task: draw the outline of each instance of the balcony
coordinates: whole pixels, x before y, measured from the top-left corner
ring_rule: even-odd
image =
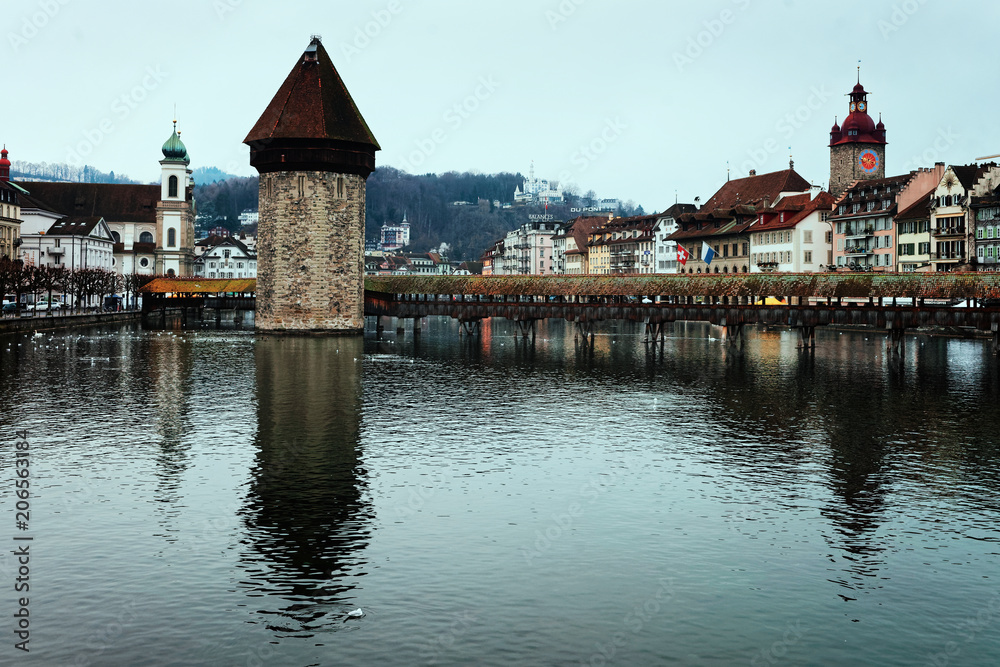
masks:
[[[49,255],[60,255],[64,254],[64,248],[60,247],[53,247],[47,249]]]
[[[964,238],[966,235],[966,229],[963,225],[959,227],[950,227],[936,228],[932,229],[932,235],[936,238],[942,238],[953,237]]]
[[[874,254],[874,250],[863,246],[847,246],[844,251],[845,256],[865,256]]]
[[[868,227],[860,228],[849,228],[845,229],[845,237],[848,239],[854,239],[871,237],[875,235],[875,229],[873,225]]]
[[[933,260],[956,261],[965,261],[965,252],[937,252],[935,253],[930,253],[930,258]]]

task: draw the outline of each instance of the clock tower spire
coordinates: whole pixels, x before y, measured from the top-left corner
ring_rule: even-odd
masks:
[[[829,191],[837,198],[856,180],[864,180],[885,178],[885,157],[886,135],[885,126],[881,120],[876,124],[868,113],[868,93],[860,82],[860,77],[849,96],[849,113],[841,126],[834,124],[830,136],[831,165]]]

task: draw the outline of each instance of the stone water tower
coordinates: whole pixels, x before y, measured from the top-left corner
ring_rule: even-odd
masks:
[[[364,246],[366,179],[375,168],[375,152],[381,150],[318,37],[314,37],[244,142],[251,147],[250,164],[260,172],[259,199],[257,305],[256,326],[259,331],[277,333],[355,334],[364,332]]]

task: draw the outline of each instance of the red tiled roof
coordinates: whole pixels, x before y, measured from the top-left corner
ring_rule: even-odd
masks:
[[[791,169],[727,181],[702,207],[702,211],[712,212],[718,209],[731,209],[739,205],[754,205],[766,199],[770,202],[777,200],[781,192],[800,192],[810,190],[811,184]]]
[[[815,212],[824,210],[831,211],[835,200],[832,195],[824,191],[811,200],[809,194],[798,195],[782,199],[776,206],[762,212],[763,221],[756,222],[753,227],[754,232],[784,229],[792,229],[799,223]],[[781,213],[785,213],[785,220],[781,221]]]

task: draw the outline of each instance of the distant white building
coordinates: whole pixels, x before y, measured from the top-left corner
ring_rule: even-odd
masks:
[[[257,278],[257,255],[249,250],[242,242],[234,237],[228,237],[220,240],[217,244],[205,250],[194,262],[194,272],[197,277],[227,279]]]
[[[398,224],[385,223],[381,229],[379,249],[388,252],[394,252],[410,245],[410,227],[405,212],[402,223]]]
[[[246,209],[237,216],[241,225],[253,225],[258,223],[259,219],[259,212]]]
[[[547,179],[535,179],[533,161],[529,172],[529,176],[524,183],[524,188],[517,187],[514,194],[514,203],[519,205],[534,204],[544,205],[549,204],[560,204],[564,202],[563,194],[552,187]]]

